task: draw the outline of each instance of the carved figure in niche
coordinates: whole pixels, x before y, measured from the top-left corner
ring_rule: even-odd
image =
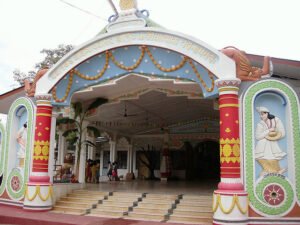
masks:
[[[270,71],[271,63],[269,55],[264,57],[263,67],[261,68],[251,66],[251,62],[250,61],[247,57],[245,52],[231,46],[224,48],[220,50],[221,52],[235,61],[236,67],[236,73],[237,77],[243,81],[255,81],[261,79],[262,76],[271,74]]]
[[[260,115],[261,121],[257,124],[255,133],[255,137],[257,141],[257,144],[255,150],[255,158],[261,166],[263,170],[259,176],[262,176],[268,173],[275,173],[282,174],[287,170],[280,167],[279,162],[282,158],[286,156],[286,153],[280,149],[280,147],[278,144],[278,140],[282,139],[285,135],[285,130],[283,125],[280,119],[271,114],[270,114],[269,110],[265,107],[257,107],[256,110]]]
[[[19,130],[17,134],[17,141],[19,145],[19,147],[17,151],[17,157],[19,160],[19,167],[22,168],[24,167],[25,152],[26,148],[27,132],[27,122],[23,124],[23,125]]]
[[[44,67],[44,68],[38,71],[32,83],[31,84],[28,80],[24,80],[24,86],[25,92],[28,97],[34,97],[36,89],[36,84],[39,79],[47,72],[49,68],[48,67]]]

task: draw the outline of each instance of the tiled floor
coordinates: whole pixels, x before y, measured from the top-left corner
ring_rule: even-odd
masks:
[[[93,190],[110,191],[120,191],[135,192],[158,193],[181,194],[210,194],[212,195],[214,190],[218,189],[217,188],[218,181],[214,180],[194,181],[174,181],[162,182],[158,180],[156,181],[149,181],[135,180],[133,181],[119,181],[101,182],[98,184],[87,184],[87,189]]]

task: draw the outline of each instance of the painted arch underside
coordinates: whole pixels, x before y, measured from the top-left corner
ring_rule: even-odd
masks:
[[[203,66],[187,56],[171,50],[159,47],[140,45],[133,45],[129,46],[125,46],[112,49],[100,53],[93,56],[77,65],[62,77],[52,90],[53,98],[53,105],[62,106],[69,105],[72,97],[72,94],[80,90],[93,86],[109,83],[117,78],[131,74],[139,74],[144,76],[155,77],[160,80],[169,79],[174,79],[180,82],[190,81],[198,83],[201,88],[204,97],[213,97],[217,95],[217,90],[214,84],[214,80],[218,78],[213,73]]]

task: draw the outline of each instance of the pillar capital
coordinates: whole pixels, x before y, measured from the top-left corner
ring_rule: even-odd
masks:
[[[52,99],[52,94],[37,94],[39,95],[35,95],[35,98],[37,102],[40,101],[51,101]]]
[[[241,80],[237,78],[229,78],[231,79],[227,78],[229,79],[218,79],[215,81],[215,85],[219,88],[226,87],[230,86],[239,87],[239,86],[241,82]]]

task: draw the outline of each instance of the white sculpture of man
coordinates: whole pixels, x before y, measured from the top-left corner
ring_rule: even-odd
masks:
[[[20,147],[18,148],[17,153],[17,157],[19,160],[19,167],[23,168],[24,167],[25,151],[26,147],[27,133],[27,123],[24,123],[24,124],[19,130],[17,134],[17,141]]]

